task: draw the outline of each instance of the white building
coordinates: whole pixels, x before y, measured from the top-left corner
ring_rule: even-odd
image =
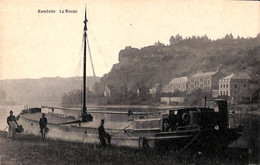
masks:
[[[176,91],[180,91],[183,92],[187,91],[188,77],[180,77],[178,78],[173,78],[171,82],[165,86],[163,87],[162,92],[165,93],[172,93]]]
[[[230,75],[219,80],[219,96],[227,96],[238,101],[245,100],[245,99],[250,100],[252,99],[253,95],[257,90],[259,88],[258,84],[246,73],[241,72],[237,73],[234,73]]]

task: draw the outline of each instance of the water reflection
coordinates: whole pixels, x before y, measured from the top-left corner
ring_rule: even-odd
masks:
[[[230,115],[230,126],[232,127],[242,125],[243,127],[243,134],[232,146],[232,147],[247,148],[248,150],[249,161],[254,163],[258,163],[259,162],[259,158],[260,134],[259,130],[260,120],[259,116],[255,115],[254,112],[250,111],[249,112],[233,114],[234,115]]]

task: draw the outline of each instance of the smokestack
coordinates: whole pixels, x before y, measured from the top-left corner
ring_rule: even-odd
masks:
[[[227,128],[228,126],[228,119],[229,121],[228,117],[227,102],[228,101],[223,99],[219,99],[217,100],[216,101],[217,105],[218,103],[219,115],[219,129],[222,130]]]
[[[206,108],[207,96],[205,96],[204,104],[204,108]]]

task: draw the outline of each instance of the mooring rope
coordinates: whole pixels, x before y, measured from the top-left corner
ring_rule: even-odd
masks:
[[[185,146],[180,150],[177,152],[179,153],[183,152],[186,148],[190,146],[197,138],[199,135],[201,131],[199,131],[193,139]]]
[[[126,129],[133,125],[134,123],[135,122],[132,123],[124,128],[124,129],[120,130],[113,135],[110,136],[113,137],[119,133],[123,131],[125,131],[125,128]]]

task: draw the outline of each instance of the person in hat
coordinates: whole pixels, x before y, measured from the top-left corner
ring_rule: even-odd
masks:
[[[106,142],[105,137],[108,141],[108,144],[111,145],[111,136],[105,131],[104,126],[104,118],[103,120],[102,118],[101,123],[98,129],[99,138],[102,146],[106,146]]]
[[[45,139],[46,130],[47,128],[47,118],[46,118],[44,113],[42,113],[42,118],[40,118],[39,124],[40,128],[41,136],[42,134],[42,139]]]
[[[10,113],[10,115],[7,119],[7,123],[9,127],[8,133],[8,137],[9,137],[13,140],[15,140],[16,128],[17,124],[18,126],[15,116],[14,117],[13,112],[12,110],[8,113]]]

